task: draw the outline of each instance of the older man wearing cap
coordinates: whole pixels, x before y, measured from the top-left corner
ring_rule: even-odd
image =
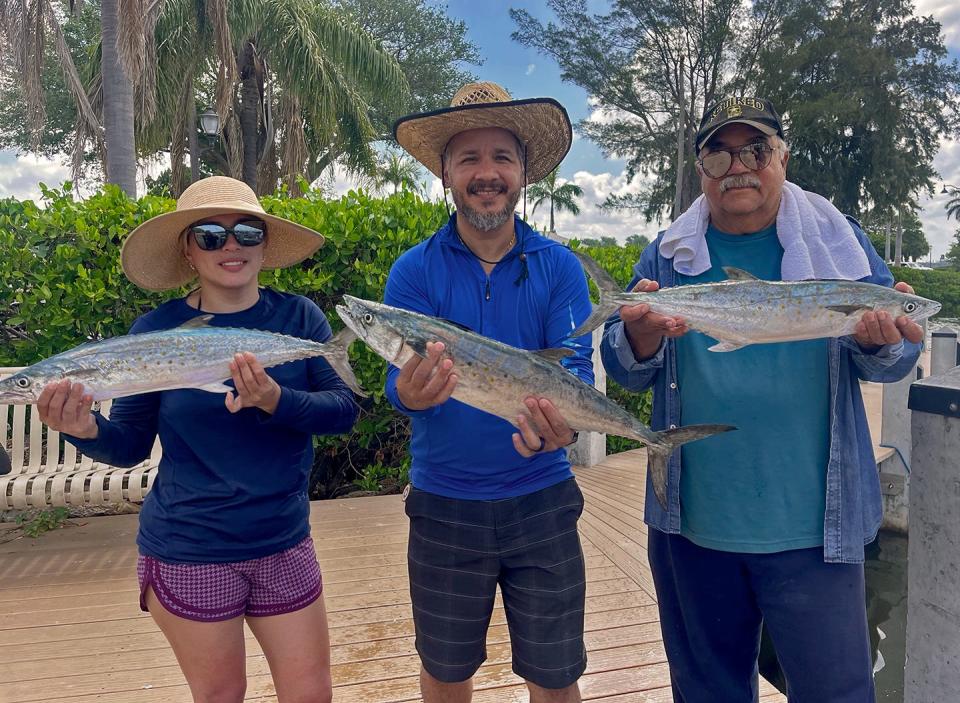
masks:
[[[846,338],[751,346],[725,353],[707,351],[715,340],[688,330],[682,318],[655,314],[645,305],[623,307],[607,324],[602,349],[604,366],[619,383],[634,391],[654,387],[653,427],[721,421],[736,425],[740,430],[683,447],[669,462],[666,508],[647,494],[648,553],[655,581],[675,701],[686,703],[748,703],[757,699],[757,661],[761,621],[768,628],[787,679],[790,703],[866,703],[875,699],[865,609],[863,548],[877,533],[882,515],[879,482],[858,381],[889,382],[904,378],[918,358],[923,331],[914,321],[861,311],[856,333]],[[843,217],[828,201],[785,180],[788,152],[779,115],[768,100],[732,96],[706,110],[696,138],[703,195],[643,252],[630,288],[638,290],[723,280],[725,266],[741,268],[765,280],[852,279],[890,286],[894,280],[855,220]]]
[[[486,657],[485,640],[498,583],[501,590],[511,637],[513,670],[528,683],[531,701],[580,701],[577,681],[587,664],[583,638],[585,569],[576,526],[584,504],[564,449],[577,437],[549,401],[530,396],[516,432],[509,423],[450,398],[457,381],[456,359],[445,358],[442,343],[432,343],[425,359],[414,358],[401,368],[389,368],[386,394],[394,405],[412,418],[411,485],[404,501],[410,522],[408,561],[417,649],[421,658],[421,687],[425,703],[470,701],[473,676]],[[505,90],[493,83],[472,83],[459,90],[448,109],[401,118],[394,127],[397,141],[449,187],[457,210],[440,230],[399,258],[389,274],[385,303],[450,320],[515,347],[534,350],[564,345],[576,352],[563,363],[585,382],[593,382],[589,338],[566,339],[577,323],[588,317],[590,305],[584,276],[572,253],[529,228],[514,212],[524,186],[549,174],[568,152],[573,134],[564,108],[552,99],[512,100]]]

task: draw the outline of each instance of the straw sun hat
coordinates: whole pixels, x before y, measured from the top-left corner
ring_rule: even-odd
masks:
[[[177,201],[176,210],[156,216],[138,226],[126,239],[121,250],[121,263],[126,276],[134,283],[144,289],[158,291],[173,289],[184,285],[197,276],[183,255],[181,234],[193,223],[223,214],[248,214],[266,223],[267,234],[263,262],[263,268],[285,268],[308,258],[322,246],[325,237],[315,231],[285,219],[268,214],[264,211],[252,189],[243,182],[225,176],[214,176],[197,181],[186,189]]]
[[[566,111],[556,100],[548,98],[513,100],[507,91],[491,81],[465,84],[454,96],[449,107],[429,112],[412,114],[401,118],[394,124],[394,136],[401,146],[435,175],[442,178],[441,154],[452,137],[461,132],[479,128],[498,127],[512,132],[527,149],[527,184],[534,183],[545,177],[562,161],[572,144],[572,127]]]

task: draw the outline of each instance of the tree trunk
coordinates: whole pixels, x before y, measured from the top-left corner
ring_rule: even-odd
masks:
[[[550,223],[549,232],[551,233],[555,232],[554,225],[554,201],[551,195],[550,202]]]
[[[258,136],[260,96],[254,63],[254,49],[252,43],[247,42],[243,48],[238,67],[241,80],[241,95],[240,124],[243,143],[242,180],[256,191],[257,187]]]
[[[681,53],[680,62],[680,69],[678,74],[681,78],[678,82],[679,89],[679,99],[677,122],[676,126],[677,132],[677,152],[675,182],[675,194],[671,220],[675,221],[683,211],[684,180],[686,176],[684,167],[686,122],[685,111],[685,92],[682,78],[684,60]]]
[[[897,267],[902,266],[902,241],[903,237],[902,216],[898,211],[898,226],[895,247],[895,257],[894,262]]]
[[[120,62],[117,46],[118,32],[118,0],[102,0],[101,7],[102,57],[101,62],[104,124],[106,148],[106,182],[118,184],[130,198],[136,198],[136,157],[134,137],[133,90],[131,82]]]
[[[188,137],[191,177],[191,184],[200,179],[200,154],[198,124],[198,119],[193,81],[190,80],[188,103],[189,105],[188,110],[189,116],[187,133]]]
[[[889,263],[891,260],[891,221],[888,219],[886,223],[885,234],[885,248],[884,259],[885,263]]]

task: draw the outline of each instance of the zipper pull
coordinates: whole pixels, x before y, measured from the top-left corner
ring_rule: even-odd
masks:
[[[491,297],[490,290],[490,282],[489,277],[486,281],[485,286],[485,298],[488,302],[489,301]]]

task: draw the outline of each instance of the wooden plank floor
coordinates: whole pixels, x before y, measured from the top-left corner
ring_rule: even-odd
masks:
[[[191,697],[173,655],[151,619],[138,608],[135,576],[137,515],[93,518],[34,540],[18,539],[0,544],[0,703],[51,701],[65,703],[190,703]],[[414,649],[405,558],[407,524],[399,496],[313,502],[311,523],[324,578],[331,633],[335,701],[369,703],[419,700],[418,659]],[[578,469],[577,476],[587,502],[580,531],[587,562],[586,641],[589,654],[587,671],[580,682],[584,700],[630,703],[669,703],[671,698],[652,581],[646,559],[646,532],[642,519],[644,456],[642,450],[617,455],[590,469]],[[509,640],[503,611],[498,603],[488,637],[488,660],[475,677],[477,703],[504,703],[527,700],[525,688],[511,670]],[[249,631],[247,635],[248,702],[267,703],[276,699],[264,657]],[[764,683],[762,699],[768,703],[786,699]]]

